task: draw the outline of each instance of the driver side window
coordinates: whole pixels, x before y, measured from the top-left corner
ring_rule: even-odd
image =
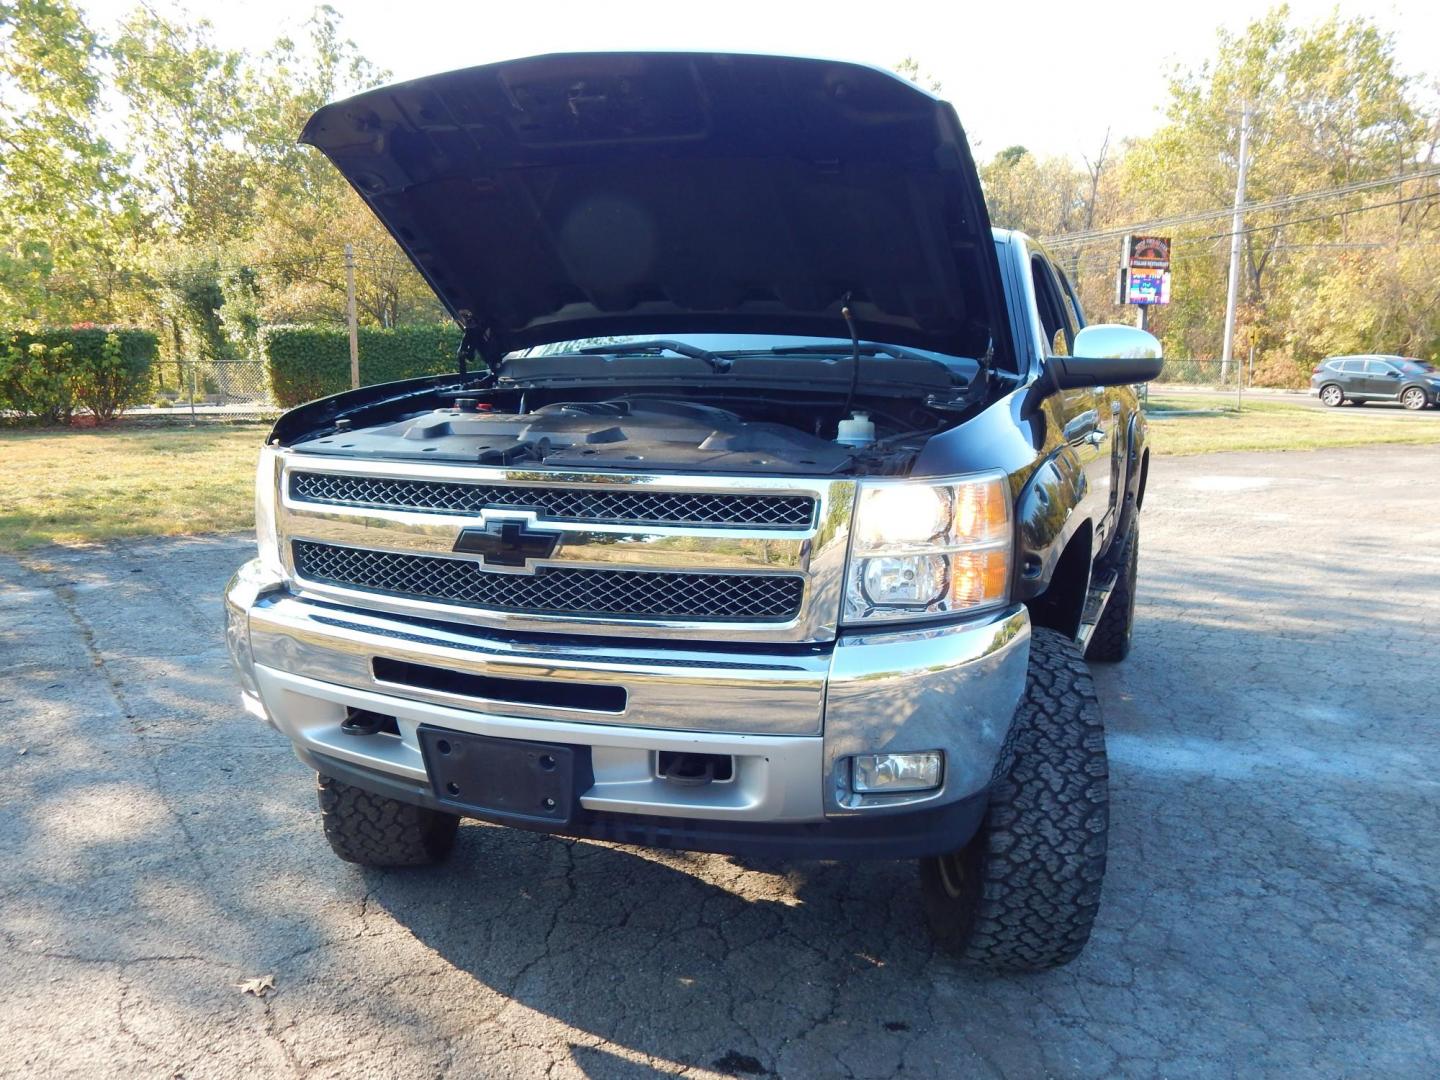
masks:
[[[1062,301],[1059,288],[1049,267],[1041,257],[1037,255],[1031,258],[1032,277],[1038,312],[1047,345],[1051,355],[1069,356],[1073,345],[1074,326],[1070,323]]]

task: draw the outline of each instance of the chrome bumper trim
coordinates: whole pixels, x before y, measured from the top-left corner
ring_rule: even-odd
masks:
[[[827,686],[824,721],[828,813],[882,813],[923,803],[949,803],[987,788],[1026,682],[1030,628],[1028,610],[1019,605],[981,622],[910,631],[843,635],[836,645]],[[860,753],[921,752],[938,749],[945,753],[945,775],[939,791],[890,796],[866,796],[862,802],[849,793],[848,758]]]
[[[828,658],[824,653],[788,655],[692,648],[656,649],[626,643],[614,644],[518,642],[462,627],[445,628],[314,603],[284,595],[254,607],[250,616],[250,650],[256,664],[348,687],[400,694],[410,698],[540,720],[598,724],[635,723],[668,730],[747,732],[793,735],[819,735]],[[401,689],[375,678],[371,661],[377,656],[495,678],[616,685],[626,690],[626,708],[619,713],[485,699],[407,686]]]
[[[586,808],[626,813],[755,821],[803,821],[858,814],[870,816],[959,801],[987,789],[1025,683],[1030,629],[1027,611],[1021,606],[970,623],[911,630],[844,634],[833,646],[788,653],[689,646],[663,649],[600,639],[557,641],[529,640],[325,605],[284,593],[259,594],[247,611],[232,607],[249,589],[227,596],[236,655],[247,660],[263,713],[299,747],[419,782],[428,782],[414,729],[424,722],[479,734],[590,746],[596,783],[581,799]],[[499,678],[620,684],[628,691],[622,714],[476,698],[376,681],[371,666],[376,655]],[[920,795],[855,798],[848,790],[849,757],[860,753],[938,751],[946,755],[943,787]],[[656,778],[653,755],[663,749],[735,756],[736,782],[687,789]],[[348,706],[397,716],[402,734],[356,737],[339,730]]]

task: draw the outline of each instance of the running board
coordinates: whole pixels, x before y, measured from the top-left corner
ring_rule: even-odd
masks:
[[[1114,568],[1099,573],[1098,579],[1093,580],[1087,594],[1078,631],[1075,638],[1077,644],[1083,654],[1088,647],[1089,642],[1103,614],[1111,596],[1119,580],[1119,568]]]

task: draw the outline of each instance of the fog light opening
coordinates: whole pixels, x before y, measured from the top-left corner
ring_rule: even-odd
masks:
[[[858,755],[852,759],[851,776],[851,790],[858,794],[915,793],[938,789],[943,781],[943,752],[936,751]]]

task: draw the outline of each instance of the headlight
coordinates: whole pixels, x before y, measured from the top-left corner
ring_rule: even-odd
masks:
[[[1009,489],[1002,474],[939,482],[889,481],[862,482],[859,492],[846,585],[844,622],[852,624],[978,611],[1004,604],[1008,596],[1012,539]]]
[[[261,450],[257,468],[255,486],[255,518],[258,560],[265,569],[283,577],[283,565],[279,556],[276,513],[281,458],[277,449],[267,446]]]

